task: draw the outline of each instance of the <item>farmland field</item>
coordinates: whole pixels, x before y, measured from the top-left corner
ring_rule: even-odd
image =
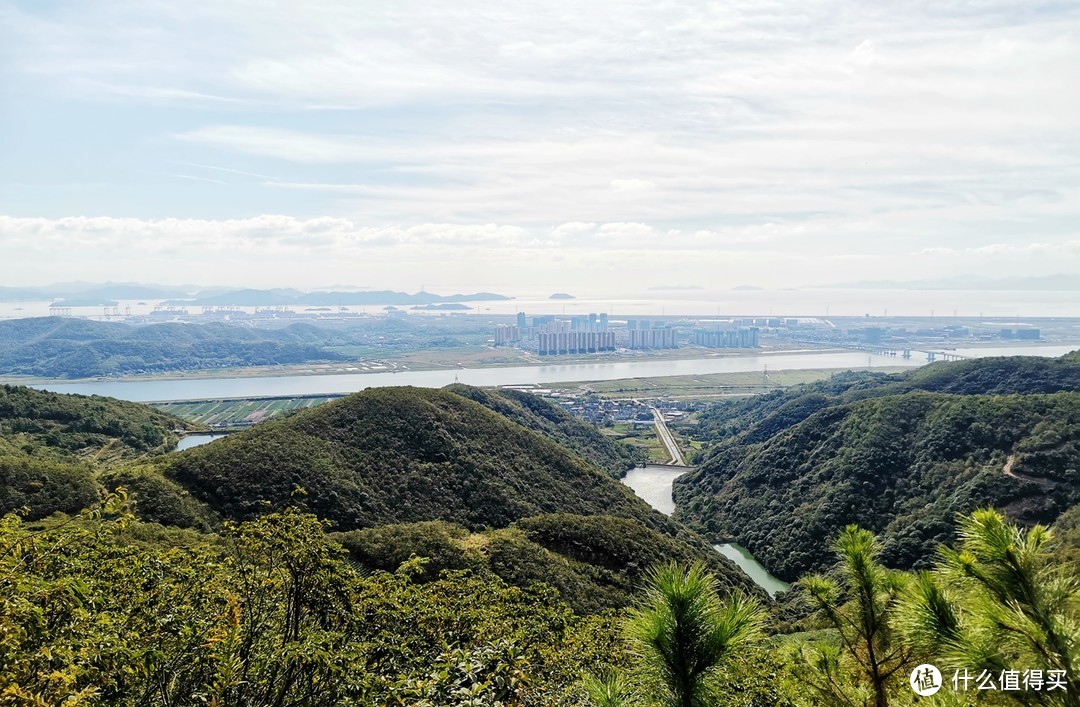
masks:
[[[154,403],[153,406],[194,423],[214,428],[245,427],[290,412],[315,406],[342,396],[311,396],[313,397],[240,399]]]

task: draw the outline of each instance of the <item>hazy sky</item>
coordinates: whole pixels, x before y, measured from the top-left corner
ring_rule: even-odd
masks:
[[[670,284],[787,286],[863,279],[1080,272],[1080,1],[918,0],[890,3],[831,0],[450,2],[190,0],[0,0],[0,286],[78,279],[317,287],[335,284],[439,290],[623,292]]]

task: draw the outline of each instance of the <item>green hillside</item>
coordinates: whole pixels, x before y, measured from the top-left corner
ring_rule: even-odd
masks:
[[[339,361],[347,358],[326,348],[333,334],[303,322],[279,329],[257,329],[219,322],[196,324],[171,322],[138,326],[119,322],[99,322],[63,317],[43,317],[0,321],[0,373],[11,375],[29,375],[56,378],[82,378],[95,376],[158,373],[167,371],[292,364],[313,361]]]
[[[356,557],[372,568],[393,570],[414,554],[431,558],[427,578],[436,579],[441,569],[470,569],[498,576],[521,587],[546,580],[581,612],[626,605],[646,559],[669,557],[708,561],[726,585],[755,590],[743,573],[711,550],[702,538],[654,511],[622,485],[555,440],[568,438],[584,451],[596,431],[531,396],[478,395],[514,415],[517,422],[453,392],[406,388],[372,390],[184,452],[163,454],[174,447],[181,421],[145,406],[100,398],[55,395],[25,388],[4,388],[0,413],[0,513],[27,507],[32,521],[59,511],[70,515],[94,504],[104,491],[125,487],[141,520],[216,534],[223,519],[246,519],[289,505],[302,505],[343,530],[369,527],[368,535],[350,536],[350,548],[368,548]],[[537,538],[514,521],[535,516],[559,520],[550,537],[574,538],[557,546]],[[445,560],[443,550],[463,536],[469,562]],[[612,461],[615,449],[608,442],[594,457]]]
[[[161,454],[175,447],[178,439],[175,430],[190,427],[179,419],[142,405],[107,398],[55,394],[24,387],[0,385],[0,514],[26,507],[30,519],[45,517],[55,512],[73,513],[95,502],[102,488],[102,473],[137,459]]]
[[[553,413],[547,403],[522,396],[486,398],[489,403],[509,408],[526,426],[450,390],[403,387],[370,389],[281,420],[267,422],[210,444],[164,457],[153,465],[165,508],[143,499],[141,509],[147,519],[199,527],[205,515],[173,506],[167,485],[177,483],[219,517],[242,520],[299,503],[342,531],[369,529],[349,542],[360,560],[375,568],[392,569],[413,554],[435,558],[431,575],[443,568],[487,569],[520,586],[541,580],[554,582],[575,607],[588,610],[625,604],[640,567],[625,548],[636,542],[650,548],[642,557],[675,556],[709,561],[727,585],[754,589],[742,572],[712,551],[703,539],[650,507],[619,482],[552,438],[568,428],[581,446],[589,432]],[[515,524],[525,519],[562,513],[558,535],[575,538],[555,548]],[[527,417],[547,414],[546,430]],[[403,526],[436,521],[447,525]],[[465,552],[461,544],[480,543]]]
[[[942,364],[895,376],[842,375],[823,382],[737,404],[717,405],[702,416],[702,428],[715,437],[699,469],[676,482],[677,517],[717,539],[732,538],[745,546],[775,575],[788,580],[831,563],[823,541],[851,522],[879,533],[885,564],[903,568],[928,566],[937,544],[951,540],[955,516],[985,505],[997,506],[1022,522],[1050,522],[1080,498],[1080,386],[1078,360],[1017,357]]]
[[[190,429],[189,425],[174,416],[159,412],[145,405],[96,396],[64,395],[41,391],[23,386],[0,385],[0,436],[9,440],[17,437],[21,443],[40,444],[81,457],[131,458],[148,453],[161,453],[175,447],[178,438],[174,431]]]
[[[227,518],[247,518],[290,503],[298,486],[304,488],[306,506],[344,530],[390,523],[443,520],[473,529],[507,526],[520,518],[555,512],[583,514],[606,513],[636,519],[657,528],[671,524],[626,488],[547,436],[527,429],[481,405],[449,391],[406,387],[370,389],[281,420],[271,421],[207,445],[169,456],[161,465],[167,477],[174,479]]]
[[[714,572],[725,589],[739,588],[750,593],[761,594],[742,573],[734,572],[724,558],[706,545],[691,538],[675,539],[630,520],[606,515],[584,516],[568,514],[554,514],[522,519],[509,528],[470,533],[462,527],[439,521],[382,526],[340,534],[335,537],[349,552],[352,559],[367,568],[392,571],[414,555],[429,558],[422,577],[432,581],[444,570],[469,570],[480,575],[494,575],[511,585],[525,587],[542,582],[559,590],[561,598],[581,614],[629,605],[647,570],[666,561],[702,562]]]
[[[503,389],[484,389],[455,383],[445,389],[473,400],[527,428],[540,433],[560,443],[615,478],[621,478],[629,468],[634,467],[633,451],[630,447],[603,434],[594,426],[581,421],[562,409],[541,397],[520,391]]]
[[[86,473],[91,482],[133,487],[137,508],[121,493],[72,518],[0,518],[0,681],[11,704],[233,704],[478,705],[693,704],[728,705],[909,704],[911,668],[930,661],[947,673],[1016,664],[1067,677],[1066,689],[1023,700],[1005,692],[993,703],[1074,705],[1078,591],[1074,570],[1080,521],[1075,500],[1079,392],[996,395],[916,391],[831,401],[760,442],[718,441],[694,486],[717,481],[724,518],[739,516],[725,532],[763,533],[811,563],[822,553],[838,558],[842,571],[804,578],[783,601],[769,604],[734,591],[750,581],[684,527],[644,508],[614,480],[556,442],[453,392],[402,388],[371,391],[194,450],[161,455],[113,437],[63,448],[80,427],[77,414],[60,421],[55,409],[87,401],[28,393],[19,418],[36,430],[0,436],[22,471],[54,460]],[[474,521],[468,528],[443,520],[387,524],[330,533],[327,521],[283,504],[323,505],[324,518],[350,479],[385,516],[393,502],[418,515],[432,509],[410,497],[441,485],[460,492],[449,514]],[[1053,528],[1016,529],[985,508],[936,528],[938,516],[1006,489],[1002,504],[1017,517],[1058,516]],[[612,508],[581,513],[545,512],[514,518],[501,527],[481,523],[492,497],[514,512],[525,511],[538,483],[547,491],[537,502]],[[950,537],[964,533],[951,547],[920,547],[938,558],[931,572],[916,575],[879,564],[888,553],[896,566],[925,533]],[[802,546],[800,523],[820,532],[842,515],[882,525],[877,537],[853,525]],[[177,481],[176,470],[199,476],[213,492],[194,499]],[[151,513],[167,524],[207,528],[201,533],[140,521]],[[689,500],[695,513],[719,498],[708,494]],[[282,491],[290,482],[317,489],[305,495]],[[218,514],[257,518],[221,524]],[[140,405],[118,411],[137,419]]]
[[[837,374],[825,380],[776,391],[757,397],[716,403],[699,416],[698,435],[718,441],[733,437],[749,442],[760,442],[831,404],[919,391],[936,392],[960,395],[1001,395],[1080,391],[1080,350],[1059,358],[1013,356],[974,359],[952,362],[936,362],[913,370],[891,375],[871,372],[846,372]]]

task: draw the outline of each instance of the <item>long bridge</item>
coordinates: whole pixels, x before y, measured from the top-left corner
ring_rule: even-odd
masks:
[[[972,357],[945,350],[916,349],[909,347],[894,347],[852,344],[837,344],[838,347],[854,350],[865,351],[876,355],[898,357],[905,359],[911,359],[913,353],[925,354],[928,362],[933,362],[937,360],[950,361],[964,360]]]

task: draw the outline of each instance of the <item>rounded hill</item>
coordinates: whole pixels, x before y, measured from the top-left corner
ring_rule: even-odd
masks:
[[[444,520],[469,528],[506,527],[518,519],[550,513],[607,514],[633,518],[655,528],[675,525],[624,487],[571,450],[467,398],[449,391],[407,387],[370,389],[281,420],[269,422],[205,446],[170,456],[163,471],[227,518],[246,518],[293,502],[302,487],[308,507],[343,530],[393,523]]]

